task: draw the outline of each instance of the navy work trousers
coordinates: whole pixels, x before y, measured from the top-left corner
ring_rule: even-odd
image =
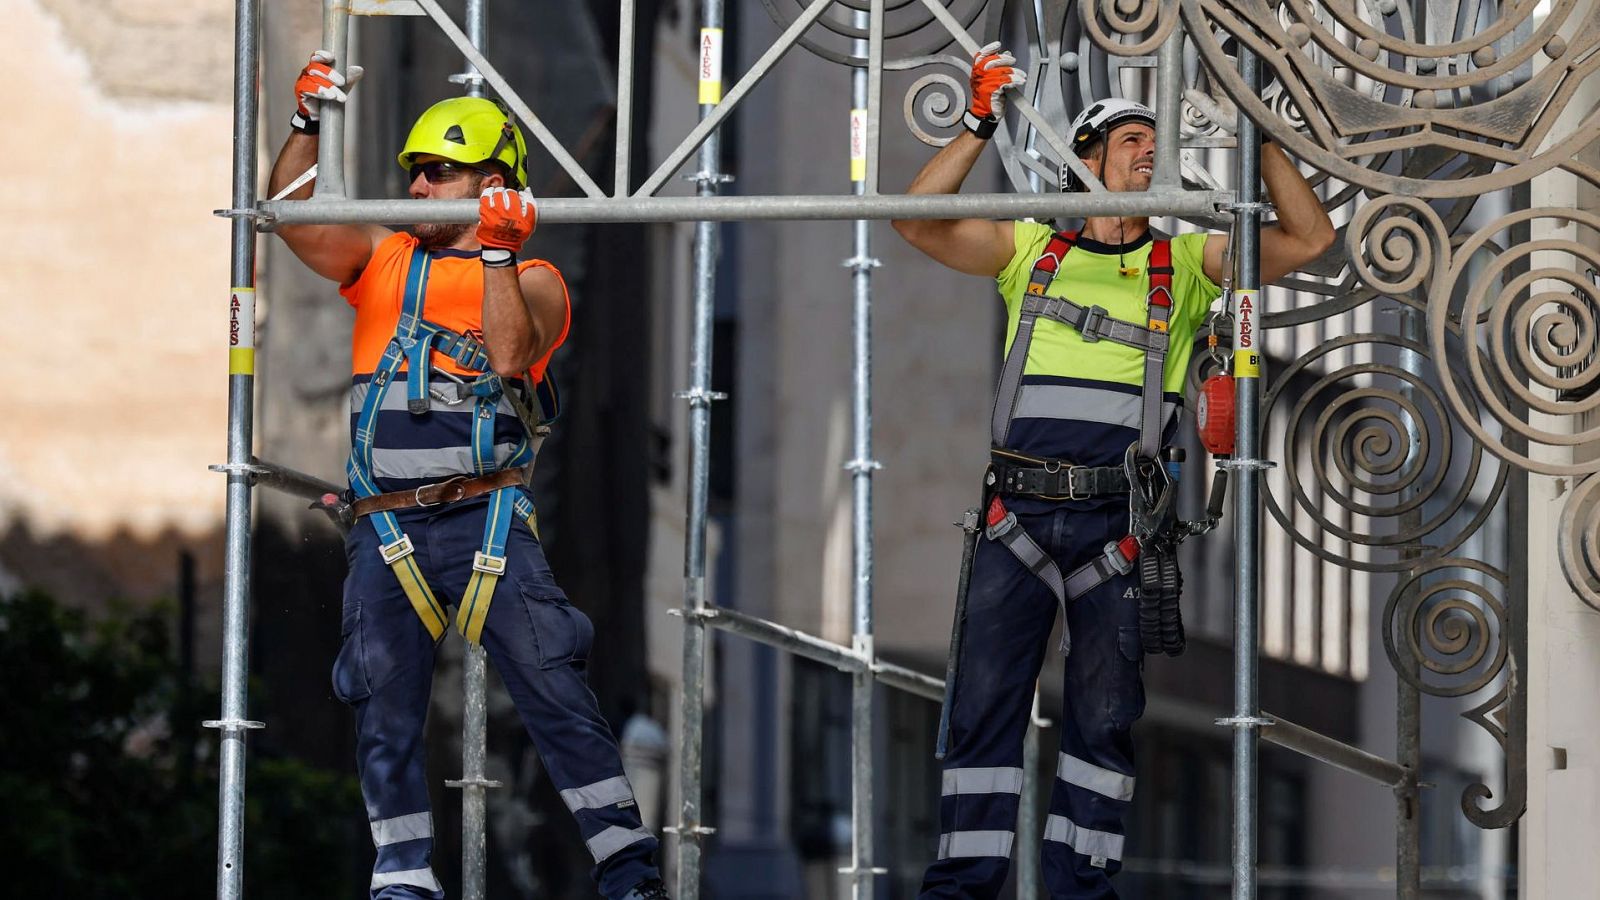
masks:
[[[1006,878],[1013,848],[1022,780],[1022,745],[1031,710],[1032,698],[1059,604],[1044,582],[1022,565],[1003,544],[979,535],[967,601],[967,619],[942,780],[939,857],[926,871],[921,898],[996,898]],[[1042,849],[1045,888],[1054,900],[1116,897],[1109,878],[1121,868],[1125,830],[1122,824],[1134,792],[1134,761],[1130,728],[1145,709],[1137,612],[1137,574],[1114,577],[1066,606],[1072,644],[1066,660],[1060,749]],[[1114,503],[1088,509],[1028,504],[1043,511],[1017,514],[1020,524],[1066,575],[1102,552],[1105,544],[1128,534],[1127,506]]]
[[[651,860],[659,842],[642,825],[615,740],[586,682],[585,667],[593,639],[593,626],[556,585],[535,534],[524,524],[513,520],[506,546],[507,569],[497,583],[482,635],[483,644],[561,796],[572,811],[596,863],[593,875],[605,897],[620,898],[639,881],[658,874]],[[359,775],[377,853],[370,889],[370,898],[443,898],[443,891],[430,866],[433,834],[424,756],[424,731],[437,646],[413,609],[395,575],[381,557],[375,528],[363,519],[352,529],[346,548],[349,566],[342,616],[342,648],[332,670],[335,694],[355,709]],[[442,604],[461,598],[482,542],[486,503],[466,501],[432,514],[403,517],[400,528],[411,538],[423,576]]]

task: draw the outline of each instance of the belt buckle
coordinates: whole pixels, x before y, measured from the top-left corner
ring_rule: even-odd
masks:
[[[441,505],[463,499],[459,494],[464,494],[464,488],[459,485],[467,480],[467,475],[459,475],[444,481],[418,487],[414,492],[414,499],[418,507],[428,508]],[[458,485],[459,495],[448,499],[442,497],[432,502],[425,502],[420,495],[422,491],[436,488],[443,489],[452,485]]]
[[[1075,501],[1091,499],[1094,495],[1092,492],[1088,492],[1080,494],[1077,492],[1075,480],[1075,473],[1086,468],[1086,467],[1078,465],[1069,465],[1066,471],[1067,475],[1068,499]]]

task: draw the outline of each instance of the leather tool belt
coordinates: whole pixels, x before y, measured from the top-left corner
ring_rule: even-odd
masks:
[[[1122,466],[1094,467],[1073,465],[1059,460],[1038,460],[1017,456],[993,454],[986,481],[991,490],[1004,495],[1016,495],[1055,499],[1079,500],[1108,495],[1125,494],[1129,492],[1127,476]]]
[[[498,489],[524,484],[531,466],[504,469],[489,475],[476,477],[458,476],[445,481],[423,486],[414,490],[385,493],[359,499],[352,504],[352,512],[356,518],[378,512],[412,508],[438,506],[457,502],[483,495]]]

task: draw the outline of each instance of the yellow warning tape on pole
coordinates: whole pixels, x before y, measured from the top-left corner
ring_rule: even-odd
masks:
[[[867,109],[851,109],[850,114],[850,181],[861,182],[866,179],[867,171],[866,139],[867,121]]]
[[[1261,359],[1257,339],[1258,290],[1250,289],[1235,291],[1237,305],[1233,375],[1237,378],[1259,378],[1261,374]]]
[[[722,60],[723,30],[719,28],[702,28],[700,35],[699,80],[698,103],[708,105],[720,103],[722,96]]]
[[[250,287],[235,287],[231,289],[230,310],[229,375],[254,375],[255,315],[255,289]]]

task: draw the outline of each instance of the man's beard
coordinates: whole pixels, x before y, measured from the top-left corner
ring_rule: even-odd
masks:
[[[450,247],[465,234],[472,225],[465,223],[430,223],[414,225],[414,233],[423,247],[429,249],[437,249]]]

